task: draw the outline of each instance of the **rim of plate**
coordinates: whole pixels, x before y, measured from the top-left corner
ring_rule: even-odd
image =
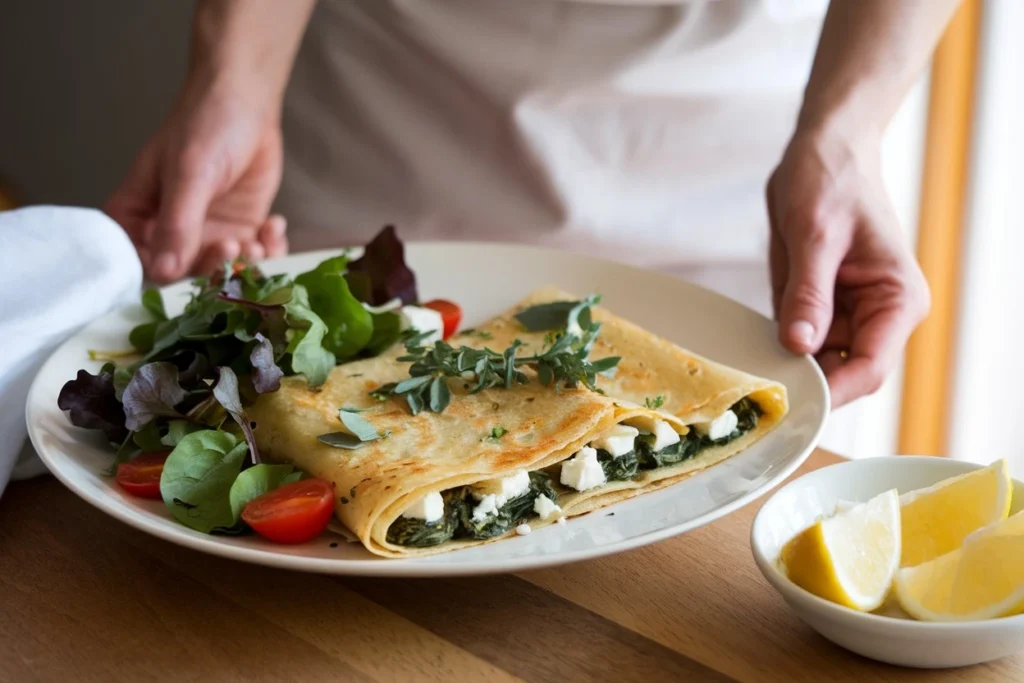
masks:
[[[41,448],[42,438],[33,408],[48,387],[39,381],[66,348],[77,340],[81,330],[60,344],[39,369],[28,393],[25,413],[29,438],[35,450],[50,472],[71,491],[94,507],[130,526],[177,545],[235,560],[297,571],[339,575],[420,578],[499,574],[559,566],[621,553],[676,536],[706,525],[732,513],[773,490],[798,469],[815,449],[825,426],[824,419],[818,423],[804,448],[784,466],[747,493],[696,518],[633,537],[583,550],[554,554],[488,560],[438,564],[424,562],[432,557],[401,559],[386,558],[373,555],[364,559],[332,559],[291,555],[258,548],[240,547],[221,542],[216,536],[202,535],[185,528],[180,529],[149,518],[139,511],[109,496],[78,485],[71,474],[63,469],[60,459],[73,459],[70,454],[59,450],[56,457],[46,448]],[[551,255],[556,254],[627,272],[637,272],[673,285],[697,288],[761,317],[760,313],[723,295],[691,282],[662,273],[604,259],[540,246],[478,241],[432,241],[406,242],[406,249],[461,247],[529,251]],[[301,252],[260,262],[267,271],[288,272],[289,263],[301,259],[313,259],[336,255],[343,250],[359,253],[360,246]],[[830,394],[823,372],[809,353],[800,357],[817,380],[825,416],[831,411]],[[159,288],[162,293],[187,286],[188,278]]]
[[[803,479],[834,468],[855,469],[870,461],[876,466],[889,462],[934,462],[936,456],[908,455],[895,455],[835,463],[808,473],[776,490],[758,512],[751,526],[750,542],[755,561],[764,576],[786,600],[793,599],[800,603],[802,608],[818,612],[827,612],[829,618],[852,621],[860,626],[887,633],[905,635],[908,630],[924,632],[934,635],[962,636],[964,631],[981,631],[1024,628],[1024,614],[992,619],[965,621],[937,622],[900,618],[859,611],[837,604],[813,594],[796,584],[783,574],[767,556],[756,541],[756,533],[759,527],[767,523],[762,516],[762,510],[776,497],[797,486]],[[964,464],[964,474],[987,466],[960,460],[945,460]],[[1013,481],[1024,485],[1019,479]]]

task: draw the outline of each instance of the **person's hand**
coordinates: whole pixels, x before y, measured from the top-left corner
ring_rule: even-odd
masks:
[[[225,261],[244,256],[253,261],[287,252],[284,218],[267,215],[280,182],[282,167],[282,148],[280,127],[274,106],[237,93],[209,87],[187,87],[166,121],[140,153],[126,177],[103,209],[125,229],[136,246],[147,276],[158,282],[168,282],[189,274],[211,273]]]
[[[910,334],[929,311],[930,297],[927,283],[901,231],[881,179],[878,143],[849,144],[844,140],[822,134],[796,134],[767,186],[767,207],[771,226],[770,263],[775,314],[780,326],[780,341],[793,352],[815,354],[829,381],[834,408],[877,390],[897,363]]]

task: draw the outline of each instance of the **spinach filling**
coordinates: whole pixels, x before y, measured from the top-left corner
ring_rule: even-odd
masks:
[[[600,462],[607,481],[624,481],[634,478],[638,470],[640,465],[638,457],[638,452],[635,447],[634,450],[617,457],[613,457],[610,453],[602,449],[597,450],[599,463]]]
[[[445,512],[441,520],[430,522],[421,519],[398,517],[388,529],[387,541],[392,544],[410,547],[431,547],[455,538],[468,538],[484,540],[501,535],[513,529],[532,515],[534,502],[539,495],[544,494],[553,502],[557,501],[558,496],[551,484],[550,478],[545,472],[529,472],[530,489],[523,494],[506,502],[496,513],[481,520],[474,520],[472,513],[478,502],[472,497],[469,487],[461,487],[444,492]]]
[[[439,520],[428,522],[423,519],[400,517],[393,522],[388,529],[386,538],[389,543],[410,547],[429,547],[441,544],[453,538],[458,530],[459,520],[459,511],[463,504],[460,489],[442,493],[445,504],[444,516]]]
[[[760,406],[750,398],[742,398],[730,408],[737,416],[738,424],[731,434],[721,439],[715,440],[699,434],[693,428],[675,444],[656,452],[652,448],[654,437],[648,434],[638,436],[635,443],[640,469],[653,469],[664,466],[676,464],[691,458],[708,447],[726,444],[738,438],[752,430],[757,426],[759,418],[764,414]]]
[[[537,471],[529,473],[530,487],[527,492],[506,502],[496,513],[479,520],[473,518],[473,511],[476,502],[466,490],[464,503],[460,509],[460,517],[459,536],[482,540],[488,539],[504,534],[520,524],[533,514],[534,502],[539,495],[543,494],[553,501],[557,501],[557,496],[546,473]]]
[[[444,492],[445,512],[443,519],[428,523],[419,519],[400,517],[388,528],[387,542],[408,547],[428,547],[438,545],[454,538],[490,539],[506,533],[525,521],[533,514],[533,506],[537,497],[543,494],[557,504],[558,496],[547,473],[536,471],[529,473],[530,489],[525,493],[506,502],[496,513],[475,521],[472,514],[477,502],[471,495],[469,487],[461,487]],[[598,457],[608,481],[623,481],[635,478],[639,470],[649,470],[682,462],[693,457],[706,448],[729,443],[754,429],[764,412],[756,402],[749,398],[742,398],[730,408],[738,417],[738,424],[731,434],[721,439],[712,440],[691,430],[676,443],[656,452],[652,449],[654,435],[642,434],[636,438],[633,451],[617,457],[599,448]]]
[[[700,450],[702,437],[691,430],[686,436],[681,436],[680,441],[657,452],[653,451],[654,436],[650,434],[639,435],[636,441],[636,451],[641,469],[655,469],[659,467],[676,464],[692,457]]]

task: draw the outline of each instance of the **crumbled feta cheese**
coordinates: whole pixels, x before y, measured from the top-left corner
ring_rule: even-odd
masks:
[[[731,410],[727,410],[722,415],[708,423],[701,423],[693,425],[694,429],[714,441],[728,437],[734,431],[738,425],[738,416]]]
[[[656,420],[654,426],[653,434],[655,438],[651,447],[654,452],[660,451],[679,442],[681,437],[670,424],[663,420]]]
[[[528,472],[524,470],[520,470],[509,476],[484,481],[473,485],[470,491],[476,500],[481,501],[488,495],[493,495],[495,499],[495,505],[499,508],[504,506],[506,502],[527,492],[530,487],[530,480]]]
[[[634,440],[639,434],[639,429],[619,423],[600,438],[590,444],[593,448],[607,451],[613,457],[618,457],[634,450]]]
[[[444,502],[441,494],[437,492],[433,492],[426,495],[403,512],[401,516],[407,518],[421,519],[427,522],[432,522],[440,520],[444,514]]]
[[[543,521],[547,521],[556,516],[562,517],[562,509],[544,494],[539,494],[534,502],[533,510],[540,518]]]
[[[566,518],[563,516],[556,521],[560,525],[565,525],[566,523]]]
[[[518,535],[523,536],[530,534],[532,530],[531,525],[524,523],[517,526],[515,530]]]
[[[403,306],[399,312],[401,330],[413,329],[421,333],[431,333],[423,342],[427,344],[442,340],[443,320],[441,313],[432,309],[413,306]]]
[[[603,468],[598,460],[597,451],[591,447],[585,445],[576,455],[562,463],[560,474],[560,483],[580,491],[587,490],[605,483],[606,479]]]
[[[499,507],[496,503],[497,498],[494,494],[484,496],[478,505],[473,509],[472,518],[474,521],[481,522],[485,520],[490,516],[496,515]]]

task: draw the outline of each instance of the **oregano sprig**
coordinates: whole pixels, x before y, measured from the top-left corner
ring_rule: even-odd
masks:
[[[556,389],[583,386],[597,392],[597,374],[612,372],[619,362],[620,357],[609,357],[591,362],[589,358],[602,324],[591,322],[589,308],[600,299],[593,296],[581,302],[560,302],[557,311],[563,326],[563,332],[546,337],[546,346],[539,354],[523,356],[516,355],[523,342],[517,339],[501,353],[488,348],[479,349],[463,346],[456,348],[441,340],[431,346],[422,346],[423,339],[414,337],[406,341],[407,354],[396,360],[410,363],[410,379],[377,387],[371,394],[380,401],[393,396],[405,396],[413,416],[424,410],[443,412],[451,398],[447,378],[459,378],[472,385],[468,392],[473,393],[496,387],[511,388],[518,384],[526,384],[530,380],[523,369],[528,367],[534,369],[541,384]],[[517,316],[521,321],[524,317],[532,323],[531,330],[544,329],[554,318],[555,314],[550,304],[542,304],[535,315],[528,309]]]

